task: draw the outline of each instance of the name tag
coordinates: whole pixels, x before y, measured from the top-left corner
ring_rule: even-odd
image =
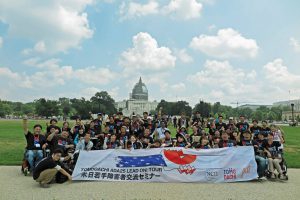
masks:
[[[35,147],[39,148],[41,146],[39,145],[41,144],[37,143],[36,142]]]

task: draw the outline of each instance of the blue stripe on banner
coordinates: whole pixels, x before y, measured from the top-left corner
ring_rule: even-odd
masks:
[[[115,165],[118,167],[138,167],[157,166],[167,166],[164,160],[162,155],[158,154],[159,155],[141,156],[118,156],[118,163]]]

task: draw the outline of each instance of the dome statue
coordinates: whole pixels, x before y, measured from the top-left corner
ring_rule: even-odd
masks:
[[[135,85],[132,91],[132,99],[139,100],[144,100],[148,101],[148,91],[146,86],[142,81],[142,80],[140,76],[139,82],[135,84]]]

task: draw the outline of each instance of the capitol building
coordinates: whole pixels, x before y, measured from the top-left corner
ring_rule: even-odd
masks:
[[[117,101],[115,105],[118,111],[122,111],[125,116],[129,116],[133,114],[133,113],[137,115],[137,114],[142,115],[144,111],[148,112],[148,113],[152,110],[156,110],[158,104],[157,100],[152,102],[148,101],[148,91],[146,86],[142,81],[141,77],[140,76],[139,82],[135,84],[134,89],[133,87],[132,93],[129,94],[129,99],[118,102]]]

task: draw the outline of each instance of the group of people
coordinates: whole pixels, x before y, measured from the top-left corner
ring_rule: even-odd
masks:
[[[26,174],[32,173],[35,180],[40,183],[42,187],[49,187],[49,184],[57,174],[59,172],[70,180],[72,168],[75,164],[79,153],[82,150],[128,149],[128,150],[152,148],[178,147],[198,149],[202,149],[219,148],[241,146],[253,146],[255,156],[258,166],[258,173],[259,177],[263,177],[267,169],[272,179],[276,179],[275,170],[276,168],[279,179],[285,179],[285,175],[280,165],[282,158],[283,145],[284,141],[283,133],[280,128],[274,125],[268,126],[267,121],[263,121],[260,127],[257,120],[253,120],[251,125],[246,121],[244,116],[240,116],[238,123],[231,116],[226,124],[223,120],[223,116],[219,115],[217,119],[208,120],[201,117],[198,111],[189,119],[183,113],[176,121],[171,119],[170,116],[162,115],[160,111],[157,116],[153,117],[146,112],[141,116],[133,115],[131,117],[123,116],[122,112],[106,117],[99,112],[96,118],[83,123],[81,119],[77,118],[73,127],[67,121],[63,122],[63,126],[59,127],[56,119],[51,119],[49,124],[47,124],[46,133],[42,133],[42,126],[38,124],[34,126],[33,132],[29,132],[26,118],[22,121],[25,135],[27,141],[26,156],[29,166],[24,170]],[[70,167],[69,168],[61,167],[63,163]],[[170,129],[170,126],[178,127]],[[176,130],[173,134],[172,129]]]

